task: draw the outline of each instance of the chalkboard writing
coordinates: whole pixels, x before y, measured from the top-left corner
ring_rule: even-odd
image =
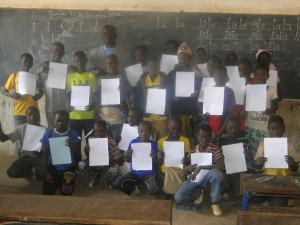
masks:
[[[50,59],[49,49],[52,42],[59,41],[64,42],[66,49],[66,54],[63,61],[72,64],[74,51],[79,50],[87,51],[101,45],[100,31],[105,24],[113,24],[117,29],[119,45],[131,51],[139,44],[144,44],[150,47],[150,53],[160,52],[162,47],[167,40],[174,39],[181,41],[186,41],[194,49],[199,46],[205,47],[211,55],[217,55],[223,59],[228,52],[235,51],[239,57],[249,57],[255,66],[255,54],[258,49],[266,49],[270,51],[280,76],[284,98],[300,98],[300,60],[300,17],[296,16],[212,14],[196,13],[168,13],[146,12],[79,11],[57,10],[14,10],[2,9],[0,13],[0,27],[1,31],[0,42],[1,49],[0,54],[0,62],[1,84],[5,82],[9,72],[16,70],[19,56],[22,52],[29,52],[33,54],[35,67],[42,62]]]

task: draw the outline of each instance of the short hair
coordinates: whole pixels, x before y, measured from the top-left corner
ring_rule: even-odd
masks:
[[[81,57],[87,59],[86,54],[85,55],[84,51],[77,51],[74,53],[74,57]]]
[[[98,120],[94,122],[94,125],[96,125],[104,127],[106,129],[107,129],[106,126],[106,122],[103,120]]]
[[[38,108],[34,106],[29,106],[31,107],[28,107],[26,111],[26,116],[27,114],[30,110],[35,112],[35,114],[36,112],[40,120],[40,112]]]
[[[146,126],[147,127],[152,131],[152,124],[148,121],[141,121],[138,126],[138,127],[142,126]]]
[[[68,119],[66,120],[69,120],[69,113],[65,110],[60,110],[56,111],[54,115],[57,115],[64,116]]]
[[[142,118],[144,115],[144,109],[142,107],[138,106],[134,106],[130,108],[129,111],[130,112],[131,111],[137,113],[135,114],[139,114],[137,115]]]
[[[179,44],[178,41],[171,39],[172,40],[168,40],[165,44],[165,46],[169,44],[171,44],[175,45],[176,48],[179,48]]]
[[[105,58],[107,59],[111,59],[115,61],[119,62],[119,60],[118,56],[114,54],[110,54],[110,55]]]
[[[212,134],[212,129],[210,125],[208,124],[200,124],[198,128],[198,133],[201,131],[210,133],[211,136]]]
[[[145,52],[147,55],[148,53],[148,49],[146,45],[137,45],[134,50],[135,53],[137,50],[141,50]]]
[[[234,52],[230,52],[226,55],[226,59],[227,61],[229,57],[232,56],[237,59],[238,59],[238,57],[236,53]]]
[[[150,58],[149,56],[147,60],[149,64],[149,62],[152,62],[160,64],[160,59],[161,61],[160,57],[156,56],[150,56]]]
[[[203,50],[207,53],[206,49],[203,47],[198,47],[196,50],[197,54],[199,52],[197,51]]]
[[[243,58],[238,61],[238,65],[241,64],[247,65],[251,68],[252,68],[252,64],[250,59],[248,58]]]
[[[169,123],[174,122],[174,123],[178,123],[181,127],[182,125],[182,121],[180,117],[178,116],[171,116],[168,120]]]
[[[218,65],[217,65],[214,70],[214,71],[218,70],[219,71],[225,72],[227,75],[227,70],[226,66],[225,66],[222,64]]]
[[[33,56],[31,54],[27,53],[22,53],[24,54],[21,54],[20,58],[20,62],[23,58],[27,58],[31,60],[32,62],[33,60]]]
[[[260,69],[264,70],[269,73],[269,68],[267,66],[261,65],[257,65],[255,69],[254,68],[254,72]]]
[[[102,33],[104,29],[110,29],[114,31],[116,34],[116,28],[112,25],[108,24],[104,26],[103,25],[102,31]]]
[[[60,42],[55,42],[51,45],[54,46],[56,46],[64,50],[63,51],[65,50],[64,44]]]
[[[210,56],[208,59],[208,61],[211,60],[215,61],[218,65],[222,65],[222,61],[218,56],[214,55]]]
[[[271,123],[280,123],[284,126],[285,126],[284,121],[284,120],[281,116],[277,115],[273,115],[271,116],[270,117],[268,122],[268,126],[270,126]]]

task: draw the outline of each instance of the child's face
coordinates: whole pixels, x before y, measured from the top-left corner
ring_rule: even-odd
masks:
[[[241,63],[238,65],[238,69],[239,71],[240,77],[249,77],[251,73],[251,69],[248,64]]]
[[[192,59],[190,55],[186,53],[183,52],[179,54],[178,57],[178,64],[180,68],[184,68],[185,70],[185,68],[190,69],[191,65],[191,61]]]
[[[216,69],[213,74],[214,80],[216,84],[216,86],[219,86],[224,87],[227,81],[228,83],[229,79],[228,76],[225,70]]]
[[[55,122],[54,120],[56,130],[61,133],[65,132],[66,131],[67,131],[69,125],[69,121],[65,115],[57,114],[55,116]]]
[[[168,43],[170,44],[165,45],[164,52],[165,54],[172,55],[176,55],[178,50],[177,46],[172,43]]]
[[[210,141],[211,137],[211,133],[206,131],[200,130],[197,135],[197,137],[199,144],[201,148],[206,148],[208,145]]]
[[[169,124],[168,128],[169,132],[169,137],[174,138],[179,138],[182,131],[182,128],[180,124],[176,122],[171,121]]]
[[[143,63],[141,64],[145,63],[146,59],[147,59],[147,55],[145,51],[141,49],[137,49],[135,52],[135,59],[137,63]]]
[[[32,68],[33,64],[33,62],[31,58],[29,57],[24,56],[24,57],[21,58],[21,63],[20,61],[21,68],[22,70],[27,72]]]
[[[271,57],[269,53],[265,51],[263,52],[261,52],[258,57],[258,60],[259,64],[269,66],[269,65],[271,62]]]
[[[216,60],[212,59],[209,59],[207,63],[207,69],[210,76],[211,77],[213,77],[213,73],[215,68],[217,65],[217,64]]]
[[[237,137],[240,131],[240,124],[236,121],[229,121],[226,127],[226,131],[228,136],[231,137]]]
[[[37,111],[37,110],[28,109],[26,115],[26,119],[28,124],[34,125],[38,125],[39,124],[40,116],[38,112]]]
[[[158,72],[160,68],[160,66],[158,62],[154,62],[150,61],[149,63],[148,61],[148,70],[149,74],[153,76],[158,74]]]
[[[112,58],[107,58],[106,61],[106,65],[107,73],[110,75],[117,75],[118,73],[118,68],[119,66],[118,61]]]
[[[266,82],[269,77],[269,75],[267,71],[261,68],[257,68],[259,69],[256,69],[254,73],[254,77],[255,79],[257,84],[266,84]]]
[[[203,49],[199,49],[197,52],[197,58],[199,62],[205,62],[207,55],[205,50]]]
[[[60,62],[64,54],[64,49],[61,47],[57,45],[53,45],[51,49],[51,56],[53,61],[56,62]]]
[[[105,138],[106,136],[106,127],[96,124],[95,124],[93,128],[93,133],[95,138]]]
[[[87,59],[85,57],[76,55],[74,58],[74,61],[75,65],[79,71],[85,70],[87,62]]]
[[[110,45],[115,44],[117,36],[117,35],[114,29],[110,28],[104,28],[102,31],[102,32],[101,36],[103,41],[105,45]]]
[[[282,123],[278,122],[271,122],[269,126],[268,127],[268,131],[271,137],[282,137],[285,131],[285,127]]]
[[[137,126],[140,121],[140,117],[137,112],[130,110],[127,117],[128,124],[131,126]]]
[[[228,66],[236,66],[237,64],[237,60],[238,60],[236,56],[234,55],[229,55],[226,60],[227,67]]]
[[[149,126],[145,125],[139,125],[138,130],[138,132],[141,142],[147,142],[149,141],[152,134],[152,130]]]

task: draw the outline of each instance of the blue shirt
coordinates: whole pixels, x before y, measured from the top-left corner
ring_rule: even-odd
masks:
[[[46,132],[40,141],[47,149],[48,152],[49,150],[49,159],[48,164],[51,165],[52,165],[52,160],[51,153],[50,149],[49,138],[53,138],[58,137],[68,136],[70,140],[74,143],[78,143],[79,141],[77,132],[74,130],[70,130],[65,134],[60,134],[54,131],[56,130],[52,129]],[[71,163],[69,164],[53,165],[57,171],[63,171],[75,165],[75,160],[74,149],[70,149],[71,157]]]
[[[156,163],[152,158],[152,170],[133,170],[132,168],[132,164],[131,162],[130,171],[131,174],[135,174],[141,176],[152,174],[153,175],[157,174],[157,167]],[[149,140],[149,143],[151,143],[151,150],[155,151],[156,155],[158,152],[158,147],[156,142],[154,141]],[[131,145],[131,144],[136,143],[142,143],[139,137],[132,140],[129,145],[128,150],[132,150]]]

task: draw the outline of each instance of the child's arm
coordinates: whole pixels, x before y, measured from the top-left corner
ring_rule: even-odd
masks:
[[[278,100],[277,98],[271,101],[271,107],[270,109],[266,109],[265,113],[266,115],[270,115],[275,114],[278,109]]]
[[[37,85],[39,89],[37,94],[34,95],[33,98],[34,101],[37,101],[42,98],[42,97],[44,93],[44,92],[41,87],[40,85]]]
[[[80,158],[80,146],[79,148],[78,144],[71,140],[70,136],[67,140],[66,138],[66,142],[65,144],[69,147],[72,152],[73,150],[76,156],[76,158]]]
[[[294,172],[298,171],[299,167],[299,162],[296,162],[294,158],[291,156],[286,155],[285,158],[285,160],[289,166],[290,170]]]
[[[0,140],[1,142],[5,142],[5,141],[9,140],[9,136],[4,133],[2,127],[1,122],[0,124]]]
[[[5,87],[4,89],[3,87],[2,92],[4,95],[14,99],[18,99],[22,96],[18,93],[14,93],[16,92],[10,93]]]
[[[124,157],[127,162],[131,162],[133,150],[128,150],[124,152]]]
[[[262,168],[263,168],[265,163],[267,160],[267,158],[265,157],[257,157],[254,162],[255,169],[256,168],[260,170],[262,170]]]

